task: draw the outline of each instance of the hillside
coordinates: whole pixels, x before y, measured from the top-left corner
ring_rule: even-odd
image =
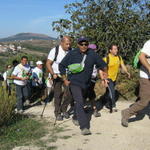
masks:
[[[0,38],[0,42],[16,41],[29,40],[57,40],[54,38],[44,34],[32,33],[20,33],[12,36],[10,36],[6,38]]]

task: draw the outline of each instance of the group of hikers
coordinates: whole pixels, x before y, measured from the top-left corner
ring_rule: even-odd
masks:
[[[80,127],[82,135],[87,135],[91,134],[90,127],[91,111],[95,117],[100,117],[101,115],[97,107],[96,102],[96,95],[94,89],[97,79],[101,80],[100,84],[107,90],[104,95],[105,103],[105,107],[109,109],[111,113],[117,111],[116,102],[115,86],[120,67],[126,73],[128,78],[130,78],[130,74],[128,70],[123,61],[122,57],[118,54],[119,50],[118,45],[112,43],[109,48],[109,52],[106,57],[102,58],[97,54],[97,45],[90,43],[89,39],[83,36],[77,39],[77,48],[71,49],[72,39],[68,36],[63,36],[60,40],[60,44],[49,51],[46,63],[46,67],[48,72],[48,78],[44,81],[43,62],[39,60],[36,63],[37,67],[33,68],[32,69],[28,63],[28,57],[22,56],[20,64],[16,61],[13,62],[13,67],[7,65],[8,69],[4,74],[4,78],[8,83],[8,93],[11,94],[11,90],[12,78],[14,83],[16,86],[16,96],[17,98],[16,111],[20,113],[24,112],[24,104],[30,103],[29,95],[34,95],[33,92],[40,97],[44,94],[42,89],[47,88],[49,95],[53,88],[54,96],[54,113],[57,121],[61,121],[66,118],[67,120],[72,113],[72,120],[74,124]],[[144,45],[141,51],[139,58],[141,64],[140,75],[140,85],[139,100],[130,107],[122,111],[122,116],[121,123],[124,127],[128,127],[128,121],[131,116],[136,114],[145,107],[147,106],[150,101],[150,96],[148,91],[150,88],[150,60],[149,62],[150,54],[150,39]],[[86,105],[87,99],[90,103],[90,106]]]

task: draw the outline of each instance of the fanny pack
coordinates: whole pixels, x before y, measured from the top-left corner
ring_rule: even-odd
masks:
[[[87,56],[86,53],[83,57],[82,61],[80,62],[82,63],[76,63],[69,65],[68,64],[68,68],[69,72],[74,74],[77,73],[82,72],[84,70],[85,62]]]

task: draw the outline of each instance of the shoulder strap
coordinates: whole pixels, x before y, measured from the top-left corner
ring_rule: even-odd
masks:
[[[106,56],[106,61],[107,67],[109,64],[110,59],[109,61],[109,55]],[[119,54],[118,57],[121,65],[121,56]]]
[[[121,65],[121,56],[119,54],[118,57]]]
[[[21,70],[21,71],[25,70],[23,68],[23,66],[20,62],[20,64],[18,64],[18,66]]]
[[[106,63],[108,67],[109,64],[109,53],[106,57]]]
[[[121,57],[122,56],[118,55],[119,61],[121,61]]]
[[[85,65],[85,61],[87,56],[86,53],[83,57],[82,62],[81,60],[81,65],[84,66]]]
[[[55,49],[55,56],[53,61],[56,61],[57,59],[58,54],[59,50],[59,45],[57,45]]]

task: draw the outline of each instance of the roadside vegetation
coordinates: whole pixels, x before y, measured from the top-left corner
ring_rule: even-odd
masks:
[[[18,114],[15,113],[15,109],[16,99],[15,92],[13,92],[11,96],[8,96],[4,83],[0,83],[0,85],[4,85],[0,87],[0,150],[11,150],[16,147],[27,146],[31,146],[36,147],[42,150],[55,150],[58,148],[52,144],[50,143],[55,143],[58,138],[65,139],[72,138],[69,136],[59,137],[58,133],[63,132],[65,131],[63,127],[58,126],[54,126],[54,122],[49,122],[43,119],[39,119],[36,117],[32,115]],[[42,138],[45,137],[47,138]]]
[[[30,145],[34,144],[34,141],[37,140],[46,134],[46,130],[44,128],[44,124],[40,122],[26,116],[17,115],[13,115],[10,122],[6,125],[1,127],[0,130],[0,150],[12,150],[14,147],[19,146],[23,146]]]

